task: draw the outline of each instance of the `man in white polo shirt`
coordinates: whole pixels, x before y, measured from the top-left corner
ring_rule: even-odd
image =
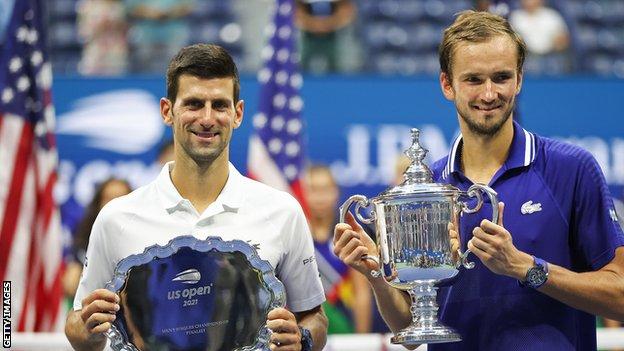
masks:
[[[200,44],[183,48],[171,62],[167,71],[167,98],[161,98],[160,107],[164,122],[173,128],[175,147],[175,161],[166,164],[155,181],[125,196],[112,201],[103,208],[94,224],[87,253],[87,262],[74,302],[74,310],[68,316],[65,332],[73,347],[79,350],[102,350],[106,341],[104,332],[110,328],[119,305],[119,296],[103,288],[112,277],[116,263],[132,254],[142,253],[146,247],[156,244],[164,245],[176,236],[189,234],[201,239],[211,236],[221,236],[224,240],[241,239],[256,247],[261,258],[270,262],[278,277],[285,285],[288,310],[279,307],[269,312],[267,325],[273,332],[271,336],[272,350],[321,350],[326,342],[327,320],[320,306],[325,299],[316,264],[311,236],[302,209],[292,196],[242,176],[229,162],[229,145],[233,130],[239,127],[243,118],[244,102],[239,99],[240,86],[237,69],[230,55],[220,46]]]

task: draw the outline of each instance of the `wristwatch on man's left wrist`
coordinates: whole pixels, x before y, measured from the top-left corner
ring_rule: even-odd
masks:
[[[312,351],[313,343],[313,341],[310,330],[307,329],[300,326],[299,325],[299,329],[301,334],[301,347],[302,345],[301,351]]]
[[[520,282],[522,286],[528,286],[532,288],[536,289],[542,286],[547,281],[549,273],[548,268],[548,262],[534,256],[533,255],[534,263],[533,267],[529,268],[526,274],[524,282]]]

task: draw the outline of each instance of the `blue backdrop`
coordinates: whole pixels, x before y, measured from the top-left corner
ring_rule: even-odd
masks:
[[[304,102],[303,116],[306,122],[307,150],[310,160],[330,165],[343,191],[343,197],[355,193],[373,196],[382,191],[394,178],[395,156],[409,145],[409,127],[421,127],[423,142],[430,150],[429,161],[443,156],[456,132],[457,122],[453,104],[442,97],[437,79],[431,77],[413,78],[394,78],[378,76],[305,77],[302,91]],[[165,94],[164,78],[129,77],[121,79],[93,79],[62,77],[54,81],[53,92],[57,115],[57,133],[61,165],[57,197],[61,203],[74,203],[63,212],[68,222],[73,222],[80,214],[79,208],[91,199],[94,184],[112,175],[128,178],[135,187],[152,179],[160,167],[153,163],[160,144],[172,134],[162,123],[158,111],[158,99]],[[523,91],[518,100],[520,121],[524,127],[542,135],[566,139],[583,146],[594,154],[602,166],[614,196],[621,197],[624,184],[624,126],[620,105],[624,98],[624,80],[576,77],[572,78],[525,79]],[[255,77],[243,77],[241,95],[245,102],[245,119],[241,128],[235,132],[231,148],[231,160],[242,172],[246,170],[247,139],[252,127],[254,113],[258,102],[258,86]]]

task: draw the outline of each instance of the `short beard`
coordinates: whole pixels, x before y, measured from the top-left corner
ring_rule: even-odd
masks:
[[[477,135],[484,137],[493,137],[500,131],[502,127],[508,120],[510,118],[514,108],[514,101],[512,101],[508,110],[504,112],[503,117],[500,121],[492,125],[482,124],[474,121],[466,117],[458,108],[458,113],[462,119],[466,124],[471,132]]]
[[[210,167],[217,158],[221,156],[224,151],[226,146],[216,150],[216,152],[209,154],[204,154],[195,152],[191,149],[186,147],[182,144],[179,145],[184,151],[185,154],[199,166],[202,168],[206,168]],[[175,116],[172,111],[173,119]]]
[[[210,167],[214,162],[216,160],[222,155],[225,150],[225,147],[219,148],[210,153],[205,154],[200,152],[195,152],[182,146],[185,150],[185,152],[191,160],[192,160],[199,166],[203,168]]]

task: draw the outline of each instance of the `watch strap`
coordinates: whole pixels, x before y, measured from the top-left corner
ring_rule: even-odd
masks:
[[[299,328],[301,336],[301,347],[302,345],[301,351],[312,351],[313,343],[313,341],[310,330],[307,329],[300,326],[299,327]]]
[[[542,266],[546,274],[548,274],[548,263],[545,261],[535,256],[533,256],[534,260],[534,265],[537,266]]]
[[[535,256],[531,256],[533,257],[534,265],[527,271],[525,281],[518,281],[520,286],[524,287],[528,286],[534,289],[536,289],[540,287],[546,282],[548,278],[549,270],[548,264],[546,261],[539,258]],[[540,269],[545,273],[545,278],[540,284],[536,285],[529,281],[529,276],[535,269]]]

